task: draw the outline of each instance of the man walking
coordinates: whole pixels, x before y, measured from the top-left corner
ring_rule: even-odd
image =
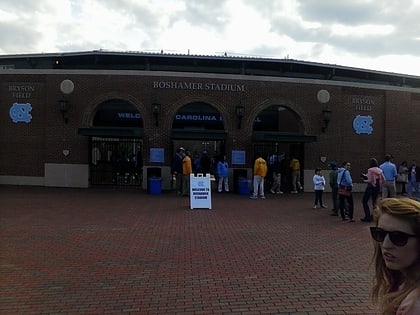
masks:
[[[385,178],[385,181],[382,186],[382,198],[395,198],[396,196],[396,190],[395,179],[398,173],[395,164],[391,162],[391,155],[387,154],[385,157],[385,162],[380,165],[380,169],[381,169]]]
[[[253,199],[257,199],[259,197],[263,199],[265,199],[264,186],[264,180],[267,173],[267,164],[265,160],[260,156],[262,155],[258,155],[258,158],[255,160],[254,165],[254,169],[253,190],[253,195],[249,198]]]
[[[298,193],[298,188],[301,192],[303,189],[303,188],[300,181],[300,164],[299,160],[295,157],[294,156],[290,162],[290,165],[292,177],[292,189],[291,193]]]

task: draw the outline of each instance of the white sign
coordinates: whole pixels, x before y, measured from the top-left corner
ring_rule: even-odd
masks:
[[[211,201],[211,189],[210,178],[211,180],[210,174],[206,174],[206,177],[198,173],[196,177],[194,174],[190,174],[190,209],[201,208],[210,209],[212,208]]]

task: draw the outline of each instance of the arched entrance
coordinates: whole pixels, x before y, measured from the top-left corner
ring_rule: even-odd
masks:
[[[224,127],[223,119],[221,113],[213,106],[204,102],[192,102],[179,109],[174,118],[172,125],[172,139],[173,151],[182,146],[191,152],[193,163],[196,162],[193,166],[195,172],[200,172],[200,165],[199,161],[203,155],[208,155],[212,161],[212,168],[211,173],[214,174],[214,165],[217,161],[220,155],[225,153],[225,146],[226,134]]]
[[[143,129],[143,120],[141,115],[135,106],[127,101],[119,99],[112,99],[99,104],[92,121],[92,128],[79,128],[79,134],[89,136],[89,153],[90,185],[94,186],[99,185],[108,185],[125,186],[141,188],[142,178],[143,156],[143,144],[142,139]]]
[[[289,165],[291,157],[296,157],[300,162],[302,171],[304,168],[304,143],[317,141],[315,136],[309,136],[304,134],[304,126],[301,119],[298,114],[289,108],[283,105],[272,105],[258,113],[254,121],[253,128],[253,148],[254,158],[257,154],[261,154],[268,164],[270,163],[270,156],[275,155],[281,161],[283,173],[282,180],[282,188],[285,192],[291,190],[290,184],[290,169]],[[271,174],[268,173],[266,189],[270,188]],[[301,172],[301,182],[303,182],[303,172]]]

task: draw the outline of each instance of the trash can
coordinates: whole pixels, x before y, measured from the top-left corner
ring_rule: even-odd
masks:
[[[234,169],[233,172],[233,191],[237,193],[239,193],[239,179],[242,178],[247,178],[248,174],[246,169]]]
[[[149,193],[152,195],[157,195],[161,194],[162,186],[162,178],[160,177],[151,177],[147,180],[149,180]]]
[[[151,193],[151,189],[150,185],[151,181],[150,179],[155,179],[159,178],[162,179],[162,172],[160,167],[149,167],[146,172],[147,180],[147,192],[150,193]],[[158,185],[156,182],[155,185]]]
[[[238,193],[241,195],[249,195],[249,180],[246,178],[242,177],[238,179]]]

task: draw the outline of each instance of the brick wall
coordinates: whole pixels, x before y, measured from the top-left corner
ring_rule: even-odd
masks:
[[[334,160],[340,163],[345,160],[352,161],[354,176],[366,169],[370,157],[377,157],[380,162],[386,153],[394,155],[396,164],[403,160],[419,159],[420,91],[350,83],[282,78],[219,75],[108,71],[47,71],[39,73],[21,74],[10,72],[2,73],[0,79],[0,175],[15,176],[43,176],[45,163],[89,164],[88,137],[77,135],[77,128],[90,127],[99,104],[114,98],[126,100],[136,106],[143,118],[143,155],[147,157],[150,147],[165,147],[165,164],[169,166],[173,153],[171,131],[173,118],[181,107],[191,102],[205,102],[217,109],[223,117],[226,134],[226,150],[247,150],[247,167],[252,166],[252,130],[255,117],[263,110],[272,105],[280,105],[289,109],[301,122],[304,134],[317,136],[317,142],[305,144],[305,168],[327,167],[319,159],[325,155],[328,161]],[[153,88],[153,81],[194,82],[203,87],[206,83],[217,84],[232,84],[246,87],[241,91],[226,91],[197,89]],[[67,125],[62,120],[57,103],[61,96],[59,85],[63,79],[71,79],[75,84],[74,92],[67,97],[70,105]],[[14,102],[21,103],[29,102],[32,107],[32,119],[30,123],[12,122],[8,112]],[[322,109],[326,106],[317,102],[316,95],[320,89],[327,89],[331,96],[328,106],[333,112],[326,132],[322,132]],[[372,134],[356,134],[352,124],[356,115],[372,116]],[[241,129],[238,129],[235,108],[239,103],[246,108]],[[159,127],[155,126],[151,103],[161,103],[161,112],[159,116]],[[29,96],[16,94],[11,90],[30,85],[32,91]]]

